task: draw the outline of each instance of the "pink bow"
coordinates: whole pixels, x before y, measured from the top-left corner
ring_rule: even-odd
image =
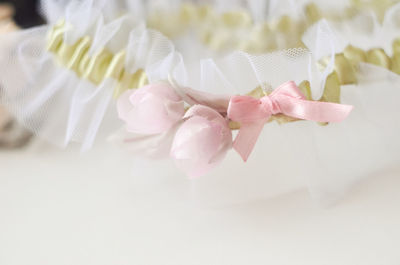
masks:
[[[228,109],[228,116],[232,121],[239,122],[241,126],[240,130],[233,144],[233,148],[241,155],[245,162],[252,151],[265,123],[269,120],[272,115],[281,113],[291,117],[306,120],[321,122],[341,122],[349,115],[353,108],[353,106],[324,102],[305,100],[307,99],[293,81],[289,81],[276,88],[271,94],[258,99],[248,96],[235,96],[231,97]]]

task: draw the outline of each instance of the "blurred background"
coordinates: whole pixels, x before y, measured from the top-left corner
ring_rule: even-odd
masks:
[[[39,1],[35,0],[0,0],[0,34],[15,31],[21,28],[28,28],[40,25],[44,23],[44,19],[40,16]],[[31,140],[31,133],[21,127],[5,109],[0,104],[0,148],[11,149],[22,147],[26,145]]]
[[[23,28],[27,28],[42,24],[45,22],[39,14],[38,10],[39,0],[0,0],[0,11],[0,15],[3,11],[3,13],[10,11],[4,11],[5,9],[12,10],[12,17],[19,26]]]

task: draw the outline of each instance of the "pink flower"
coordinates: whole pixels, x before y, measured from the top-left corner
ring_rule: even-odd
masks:
[[[174,126],[178,121],[182,120],[185,112],[183,100],[170,85],[159,83],[161,84],[154,84],[143,87],[136,90],[130,90],[121,95],[117,102],[117,106],[119,117],[126,123],[128,132],[140,134],[158,134],[166,132]]]
[[[208,107],[200,105],[195,105],[185,115],[186,120],[176,133],[172,146],[171,152],[171,156],[175,161],[178,167],[180,167],[185,173],[191,177],[198,177],[205,174],[221,162],[232,145],[232,134],[228,125],[228,121],[216,111]]]

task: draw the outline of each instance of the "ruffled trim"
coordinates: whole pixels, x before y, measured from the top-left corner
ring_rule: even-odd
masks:
[[[53,17],[49,17],[51,21],[64,17],[69,29],[62,33],[64,44],[70,47],[80,42],[85,38],[89,38],[91,43],[87,53],[90,58],[96,57],[104,49],[114,55],[124,52],[124,72],[131,76],[143,69],[149,84],[172,77],[179,85],[193,88],[197,90],[217,94],[245,94],[257,87],[269,89],[290,80],[300,83],[305,80],[309,80],[311,84],[311,91],[313,99],[320,99],[323,94],[326,79],[333,70],[329,68],[321,74],[317,68],[313,55],[317,60],[321,59],[319,52],[310,45],[312,53],[301,48],[259,55],[253,55],[237,51],[222,57],[218,53],[215,59],[200,59],[186,55],[193,54],[192,50],[201,51],[204,47],[189,47],[188,51],[176,50],[174,43],[159,32],[145,28],[142,22],[146,13],[126,15],[115,20],[113,19],[120,10],[120,6],[113,6],[112,1],[69,1],[66,9],[63,14],[60,7],[67,2],[46,1],[47,14],[57,14]],[[63,147],[72,141],[84,142],[84,148],[90,148],[100,127],[113,128],[117,120],[113,107],[112,97],[121,80],[112,75],[110,77],[97,74],[86,79],[79,76],[83,74],[73,70],[74,65],[65,67],[70,61],[61,60],[61,64],[46,50],[48,34],[56,25],[56,21],[52,26],[43,27],[10,35],[1,42],[7,48],[0,67],[6,75],[2,76],[1,84],[6,92],[5,102],[17,115],[25,125],[36,133]],[[317,33],[315,38],[321,47],[331,47],[335,37],[321,38]],[[146,10],[145,6],[140,7],[139,1],[132,1],[136,11]],[[328,50],[328,54],[333,55],[337,50],[335,45],[335,50]],[[106,113],[110,115],[110,121],[105,120]]]
[[[335,198],[347,187],[373,171],[398,162],[400,147],[394,140],[399,131],[397,116],[388,114],[397,113],[398,75],[369,64],[361,64],[357,79],[360,85],[346,87],[341,96],[342,102],[355,105],[355,111],[346,123],[321,128],[311,123],[293,124],[281,127],[273,123],[262,133],[259,147],[255,149],[254,159],[245,167],[232,158],[225,163],[235,164],[215,172],[215,176],[229,177],[224,183],[231,181],[239,191],[242,187],[242,177],[248,174],[249,166],[257,169],[256,176],[249,182],[250,198],[266,196],[288,190],[287,183],[292,184],[292,176],[308,184],[314,196],[323,200]],[[342,51],[336,43],[338,34],[331,34],[332,30],[322,30],[309,38],[308,46],[311,51],[302,48],[257,55],[236,51],[227,56],[218,56],[214,59],[204,59],[190,58],[170,40],[157,31],[147,29],[141,22],[143,14],[120,17],[116,20],[115,9],[102,7],[101,1],[73,1],[65,12],[60,8],[51,19],[53,25],[64,15],[66,23],[75,26],[63,34],[65,44],[72,45],[87,36],[92,40],[88,55],[93,56],[101,49],[107,48],[113,55],[126,50],[124,65],[125,72],[133,74],[140,69],[144,70],[150,83],[173,78],[180,85],[215,94],[245,94],[259,86],[267,90],[289,80],[299,83],[304,80],[310,80],[313,99],[319,99],[323,94],[323,88],[335,68],[335,54]],[[72,142],[83,142],[83,149],[91,148],[96,136],[106,136],[122,125],[118,120],[112,98],[119,79],[105,78],[94,82],[81,77],[75,72],[58,63],[53,52],[46,51],[47,37],[53,26],[46,26],[1,37],[0,44],[4,53],[0,57],[1,85],[6,94],[4,102],[26,126],[45,139],[62,146]],[[275,180],[282,176],[291,177],[281,186],[266,182],[265,161],[270,162],[267,168],[269,176],[276,176]],[[331,59],[321,73],[315,63],[327,56]],[[189,46],[188,50],[201,51],[202,46]],[[326,22],[315,27],[331,28]],[[164,138],[150,145],[154,149]],[[282,167],[286,160],[292,163]],[[212,182],[222,181],[216,177]]]

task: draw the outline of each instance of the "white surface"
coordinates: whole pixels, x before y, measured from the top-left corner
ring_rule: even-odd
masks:
[[[179,185],[185,181],[176,181],[178,188],[170,190],[153,179],[144,180],[130,172],[130,159],[100,148],[83,155],[76,155],[76,152],[55,150],[36,146],[30,151],[0,152],[0,265],[56,265],[60,264],[87,265],[152,264],[175,265],[296,264],[369,265],[400,265],[400,170],[382,173],[380,177],[372,178],[360,184],[335,206],[324,210],[315,206],[305,190],[289,194],[273,199],[214,208],[193,203],[190,199],[190,185]]]

